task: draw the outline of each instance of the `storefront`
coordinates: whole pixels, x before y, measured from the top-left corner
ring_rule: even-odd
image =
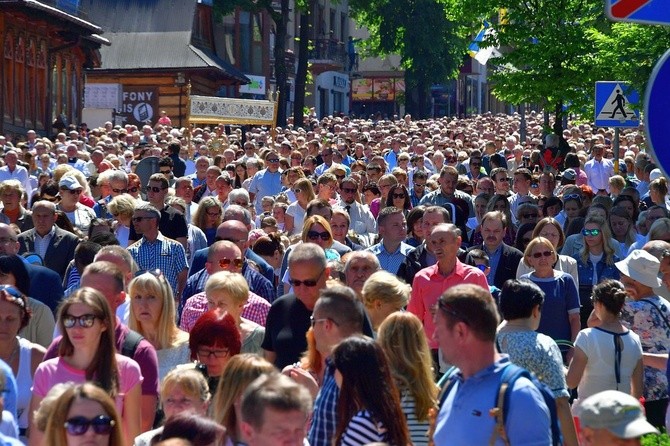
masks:
[[[340,113],[349,114],[349,105],[350,83],[348,75],[339,72],[327,71],[317,76],[316,81],[316,112],[318,117],[322,118],[329,115],[335,115]]]
[[[401,112],[400,108],[402,103],[404,103],[405,85],[404,78],[380,77],[362,77],[364,78],[353,79],[351,83],[351,96],[352,100],[351,113],[357,116],[364,117],[379,114],[383,116],[390,117]]]

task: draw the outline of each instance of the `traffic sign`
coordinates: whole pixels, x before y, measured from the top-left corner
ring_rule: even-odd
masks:
[[[668,123],[667,117],[670,110],[670,50],[668,50],[657,63],[650,77],[645,94],[645,117],[648,151],[663,171],[666,176],[670,171],[670,127]]]
[[[637,127],[639,124],[639,112],[633,108],[639,103],[639,94],[624,82],[610,81],[604,81],[602,82],[596,82],[595,99],[595,125],[603,127]]]
[[[605,0],[606,6],[606,12],[609,18],[614,21],[633,22],[648,24],[670,25],[670,9],[667,0]]]

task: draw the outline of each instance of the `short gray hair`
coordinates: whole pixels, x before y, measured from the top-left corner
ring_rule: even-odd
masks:
[[[321,269],[325,269],[327,265],[327,262],[324,250],[317,244],[305,242],[297,244],[289,253],[288,262],[290,269],[290,265],[298,263],[312,263],[321,267]]]
[[[152,205],[148,203],[147,203],[140,205],[135,208],[135,212],[142,211],[152,214],[150,215],[160,220],[161,216],[160,212],[157,208]]]

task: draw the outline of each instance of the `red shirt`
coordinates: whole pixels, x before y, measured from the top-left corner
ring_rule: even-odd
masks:
[[[475,267],[464,264],[457,259],[452,273],[446,276],[439,272],[437,264],[420,270],[414,277],[411,296],[407,310],[418,317],[423,323],[430,349],[438,349],[438,342],[432,338],[435,329],[431,309],[437,302],[439,297],[450,287],[462,284],[472,284],[482,286],[488,293],[489,287],[486,277],[482,271]]]

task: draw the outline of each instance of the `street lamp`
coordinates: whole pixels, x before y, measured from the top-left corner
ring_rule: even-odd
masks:
[[[182,102],[183,88],[187,83],[184,72],[178,72],[175,81],[175,86],[179,87],[179,127],[182,128]]]

